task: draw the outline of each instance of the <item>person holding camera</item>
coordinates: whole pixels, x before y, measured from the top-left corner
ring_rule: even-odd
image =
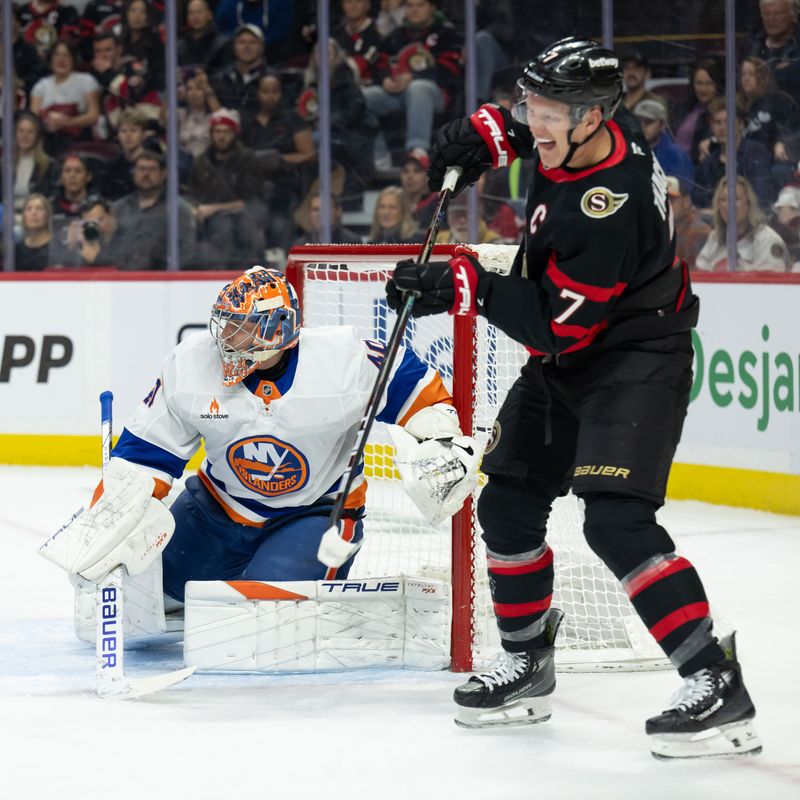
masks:
[[[117,243],[115,238],[118,224],[110,202],[104,198],[97,195],[91,195],[81,204],[80,218],[70,223],[65,232],[65,241],[53,262],[63,266],[97,266],[109,267],[116,266],[118,255]]]

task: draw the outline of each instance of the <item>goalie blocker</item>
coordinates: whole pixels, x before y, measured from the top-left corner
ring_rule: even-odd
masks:
[[[255,581],[189,581],[186,586],[184,657],[186,665],[204,670],[265,672],[326,671],[372,667],[401,667],[432,670],[446,669],[450,664],[449,647],[450,606],[448,588],[445,582],[404,576],[357,580],[308,581],[267,583]]]

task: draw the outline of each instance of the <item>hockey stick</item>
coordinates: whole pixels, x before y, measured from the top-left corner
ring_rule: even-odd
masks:
[[[96,599],[96,692],[102,698],[132,699],[150,694],[178,683],[191,675],[197,667],[191,667],[168,673],[137,679],[127,679],[124,674],[124,638],[123,625],[124,609],[123,574],[124,566],[116,566],[97,586]],[[102,464],[104,473],[110,459],[112,436],[112,411],[113,393],[105,391],[100,395],[101,413]]]
[[[339,567],[358,551],[358,547],[341,539],[338,528],[344,509],[345,500],[349,494],[356,471],[363,457],[367,439],[377,413],[379,403],[388,382],[388,377],[394,363],[400,343],[412,311],[416,296],[409,292],[406,296],[387,344],[384,358],[359,426],[346,471],[342,477],[337,497],[329,518],[329,527],[322,537],[318,552],[318,559],[328,567]],[[416,263],[424,263],[429,259],[451,195],[462,172],[461,168],[451,167],[446,172],[436,209]]]

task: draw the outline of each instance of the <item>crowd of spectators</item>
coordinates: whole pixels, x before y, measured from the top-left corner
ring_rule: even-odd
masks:
[[[3,91],[13,86],[16,106],[13,189],[17,270],[106,265],[129,270],[166,269],[166,81],[164,3],[157,0],[32,0],[14,5],[14,80],[0,80]],[[321,228],[318,171],[320,74],[315,2],[296,0],[179,0],[178,67],[179,264],[185,269],[235,268],[263,261],[279,265],[292,244],[319,241]],[[710,50],[684,66],[685,81],[642,49],[623,51],[624,114],[640,128],[668,178],[669,196],[678,236],[678,254],[698,270],[727,270],[725,168],[731,152],[736,151],[738,268],[790,270],[800,262],[800,0],[748,0],[759,12],[760,26],[740,42],[735,110],[726,108],[723,59]],[[333,168],[332,237],[335,242],[420,242],[437,204],[427,185],[428,152],[435,125],[464,111],[464,21],[462,0],[333,0],[328,56]],[[519,66],[552,39],[571,33],[592,33],[597,19],[557,13],[552,4],[535,0],[479,0],[476,46],[479,100],[511,106]],[[479,241],[517,242],[523,225],[527,163],[516,162],[479,182]],[[462,242],[469,236],[464,196],[452,204],[439,242]],[[365,192],[370,201],[361,215],[362,229],[352,231],[343,222],[346,212],[361,210]],[[728,142],[728,114],[736,114],[736,142]]]

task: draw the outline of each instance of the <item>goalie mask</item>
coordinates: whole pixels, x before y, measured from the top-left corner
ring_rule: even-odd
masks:
[[[301,313],[296,292],[279,270],[255,266],[223,288],[213,306],[209,327],[218,349],[222,361],[224,385],[229,386],[240,382],[254,371],[262,363],[282,351],[297,346],[301,324]]]

